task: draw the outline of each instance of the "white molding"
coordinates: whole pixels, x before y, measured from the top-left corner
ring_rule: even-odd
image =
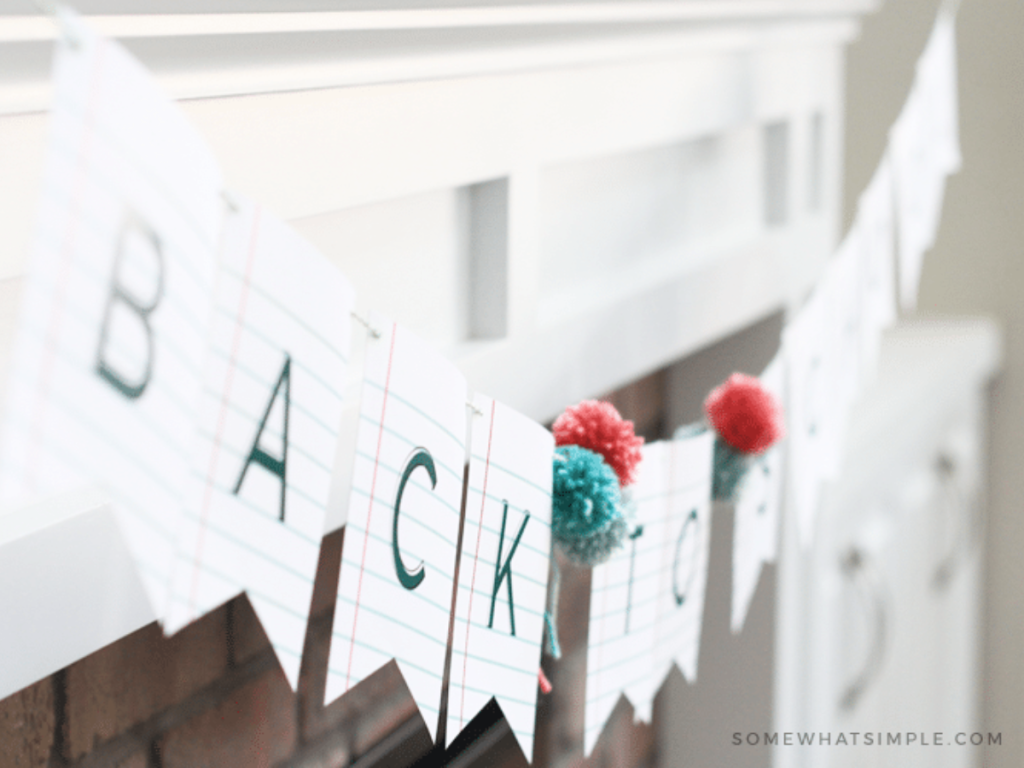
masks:
[[[790,2],[723,3],[717,15],[703,7],[717,4],[638,3],[636,7],[615,5],[552,6],[548,8],[316,13],[92,16],[87,19],[102,33],[126,43],[175,99],[197,99],[490,75],[776,46],[837,45],[856,37],[858,27],[848,14],[874,9],[871,0],[820,3]],[[12,67],[0,76],[0,115],[43,112],[49,105],[48,48],[60,32],[54,20],[43,17],[0,16],[0,44],[13,44]],[[750,18],[739,14],[748,4],[757,7]]]
[[[842,45],[857,33],[856,15],[875,9],[875,0],[695,0],[502,5],[479,0],[475,7],[383,11],[102,15],[88,18],[103,33],[120,39],[176,100],[212,147],[231,188],[260,201],[316,243],[355,282],[358,308],[384,310],[453,359],[473,387],[543,421],[570,402],[615,388],[785,306],[793,306],[812,282],[836,241],[841,169]],[[586,241],[551,244],[543,215],[553,172],[564,163],[597,164],[602,185],[658,183],[660,176],[601,166],[604,159],[710,138],[726,142],[731,161],[711,154],[703,196],[726,188],[726,204],[743,212],[739,228],[706,233],[704,223],[667,243],[648,238],[642,200],[629,198],[620,232],[637,232],[624,247],[643,270],[625,277],[621,263],[588,266],[587,280],[568,287],[543,283],[552,260],[588,254]],[[44,153],[49,53],[58,28],[47,18],[0,15],[0,41],[11,65],[0,71],[1,243],[0,278],[23,275]],[[508,334],[500,340],[467,341],[435,319],[469,299],[457,282],[404,285],[400,276],[429,260],[447,275],[458,271],[460,229],[451,214],[467,186],[507,178]],[[116,565],[127,561],[119,536],[106,534],[58,564],[48,563],[79,524],[114,525],[107,507],[70,500],[64,518],[33,533],[40,571],[58,565],[67,580],[90,572],[97,553]],[[761,129],[767,121],[790,122],[792,216],[784,226],[769,228],[762,221]],[[34,680],[153,618],[146,608],[126,606],[102,636],[85,633],[28,675]],[[800,203],[807,164],[806,123],[819,112],[827,119],[822,207],[812,212]],[[0,280],[0,388],[8,362],[21,279]],[[0,549],[14,551],[29,545],[0,519]],[[600,217],[601,208],[565,195],[560,210]],[[32,587],[17,606],[48,604],[49,592]],[[347,468],[340,453],[335,485],[342,489]],[[360,365],[354,361],[347,390],[357,390]],[[138,587],[122,573],[113,586]],[[114,588],[97,586],[97,600]],[[736,152],[734,137],[748,137]]]
[[[757,19],[845,17],[875,11],[880,4],[879,0],[705,0],[696,2],[620,2],[407,9],[254,13],[156,13],[93,15],[88,20],[104,35],[123,39],[345,31],[368,31],[525,26],[678,22],[713,22]],[[0,42],[24,42],[56,39],[58,31],[50,19],[36,15],[0,16]]]
[[[84,489],[0,513],[0,596],[0,657],[6,660],[0,667],[0,700],[153,621],[155,617],[144,594],[140,580],[106,495],[97,489]]]

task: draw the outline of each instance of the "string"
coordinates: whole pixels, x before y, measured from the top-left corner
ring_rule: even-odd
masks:
[[[55,0],[29,0],[36,9],[45,17],[52,21],[58,30],[63,41],[75,50],[79,47],[79,41],[70,28],[65,18]]]

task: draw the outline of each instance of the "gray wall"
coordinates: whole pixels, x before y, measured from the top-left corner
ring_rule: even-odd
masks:
[[[926,260],[921,284],[920,313],[987,313],[999,318],[1005,330],[1006,358],[1003,373],[993,388],[990,451],[989,515],[983,672],[983,728],[1003,733],[1003,746],[990,748],[983,763],[992,768],[1024,765],[1024,665],[1024,556],[1024,375],[1024,287],[1024,214],[1024,4],[1016,0],[963,0],[958,16],[960,105],[963,170],[949,182],[937,245]],[[908,93],[915,61],[928,37],[937,7],[935,0],[887,0],[881,12],[865,19],[861,39],[849,48],[846,141],[845,222],[850,223],[858,194],[865,188],[886,145],[887,132]]]

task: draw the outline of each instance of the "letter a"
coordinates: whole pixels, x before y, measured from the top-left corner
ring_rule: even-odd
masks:
[[[493,628],[496,598],[502,581],[506,581],[508,596],[508,603],[510,614],[510,621],[511,635],[515,636],[514,608],[511,573],[511,562],[530,517],[528,511],[514,540],[503,566],[501,560],[508,510],[508,502],[505,501],[495,569],[495,574],[488,628]]]
[[[122,226],[118,241],[109,296],[104,311],[96,357],[96,372],[126,398],[137,399],[142,395],[151,378],[152,370],[153,342],[149,317],[158,305],[163,293],[163,267],[161,242],[151,227],[133,212],[129,212]],[[120,303],[139,318],[145,333],[146,345],[145,363],[142,374],[133,381],[129,380],[124,373],[117,370],[108,362],[106,356],[113,310]],[[120,280],[121,264],[124,257],[129,233],[133,231],[144,238],[151,245],[157,267],[156,285],[148,302],[143,301],[123,285]]]
[[[290,399],[290,356],[286,353],[285,362],[262,418],[250,451],[247,457],[233,492],[236,496],[240,492],[248,467],[255,462],[279,478],[281,483],[280,498],[280,514],[279,519],[282,523],[285,519],[286,477],[288,442],[288,434]],[[271,411],[283,386],[284,404],[282,443],[282,453],[280,458],[273,457],[260,446],[260,440]]]

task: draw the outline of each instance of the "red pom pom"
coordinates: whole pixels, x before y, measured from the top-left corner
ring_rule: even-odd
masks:
[[[641,447],[644,439],[635,435],[633,423],[622,418],[614,406],[606,402],[586,400],[567,410],[554,421],[553,432],[557,446],[575,445],[600,454],[617,475],[621,486],[628,485],[635,481],[636,468],[642,457]]]
[[[764,451],[782,437],[784,432],[782,409],[775,397],[763,387],[757,378],[734,372],[729,378],[710,393],[704,403],[705,411],[710,422],[720,437],[733,448],[743,453],[754,454]]]

